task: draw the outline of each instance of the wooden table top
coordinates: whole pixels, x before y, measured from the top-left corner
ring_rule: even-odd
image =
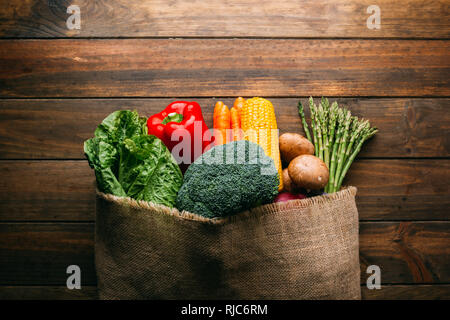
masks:
[[[365,299],[450,299],[450,138],[450,1],[400,0],[355,1],[291,0],[282,1],[252,0],[169,1],[77,0],[81,20],[80,29],[72,29],[67,1],[11,0],[0,5],[0,298],[94,299],[97,295],[94,259],[94,175],[83,155],[83,141],[91,136],[99,122],[112,111],[119,109],[135,109],[148,116],[159,111],[169,103],[179,99],[199,101],[208,125],[212,127],[212,110],[217,99],[230,103],[238,96],[263,96],[274,102],[280,132],[302,132],[296,106],[299,99],[324,96],[348,106],[355,115],[369,119],[379,130],[377,136],[368,142],[352,167],[344,183],[358,187],[357,203],[360,216],[360,251],[362,292]],[[80,265],[82,272],[82,290],[66,290],[66,267],[72,264]],[[369,290],[365,287],[368,265],[379,265],[382,272],[382,290]],[[373,28],[376,21],[371,19],[371,4],[380,8],[380,29]]]

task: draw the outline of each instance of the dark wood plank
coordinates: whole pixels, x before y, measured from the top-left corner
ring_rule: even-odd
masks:
[[[450,279],[450,250],[448,246],[450,242],[450,222],[403,222],[399,223],[379,222],[361,222],[360,227],[360,248],[361,276],[362,284],[366,283],[367,277],[366,271],[368,265],[378,265],[381,270],[381,283],[436,283],[441,282],[448,283]]]
[[[208,40],[184,39],[64,40],[2,40],[0,46],[0,97],[110,97],[225,96],[351,96],[449,96],[450,42],[437,40],[317,40],[233,39]]]
[[[450,179],[450,160],[359,160],[354,163],[350,169],[348,175],[344,181],[344,185],[353,185],[358,187],[357,203],[361,219],[376,220],[393,220],[397,219],[406,220],[428,220],[443,219],[448,220],[450,216],[450,195],[448,183]]]
[[[362,298],[365,300],[446,300],[450,299],[450,285],[446,284],[447,285],[385,285],[379,290],[370,290],[364,286],[362,288]]]
[[[41,285],[64,286],[67,278],[66,269],[68,265],[76,264],[80,266],[82,274],[82,286],[90,286],[96,283],[94,264],[94,223],[88,223],[47,223],[43,224],[37,223],[2,223],[0,229],[2,235],[0,242],[0,285]],[[361,280],[364,285],[368,276],[365,272],[367,265],[374,264],[380,266],[381,270],[382,283],[391,284],[399,283],[403,284],[412,283],[446,283],[450,282],[450,250],[448,246],[450,238],[450,222],[413,222],[409,223],[383,222],[365,222],[360,225],[360,250],[362,275]]]
[[[178,0],[170,1],[161,0],[151,1],[110,0],[106,1],[79,0],[74,3],[81,7],[81,30],[70,30],[66,27],[67,7],[73,2],[34,0],[25,2],[17,0],[4,3],[0,9],[0,18],[2,22],[0,29],[0,37],[86,37],[149,36],[163,37],[186,36],[192,37],[239,36],[288,37],[450,37],[449,10],[447,1],[403,0],[380,0],[375,3],[381,8],[381,30],[369,30],[366,25],[366,20],[370,15],[365,11],[374,1],[364,0],[334,0],[330,1],[318,0],[287,0],[280,2],[264,0],[231,1],[215,0],[190,2]]]
[[[69,290],[65,287],[61,286],[0,286],[0,299],[5,300],[93,300],[98,298],[96,286],[86,286],[81,288],[81,290]],[[366,286],[362,286],[362,298],[366,300],[437,300],[450,299],[450,285],[383,285],[380,290],[369,290]]]
[[[84,286],[79,290],[70,290],[63,286],[0,286],[0,299],[5,300],[93,300],[98,299],[97,290],[97,286]]]
[[[91,137],[97,125],[111,112],[121,109],[137,109],[142,115],[149,116],[158,112],[175,99],[166,98],[162,99],[86,99],[0,100],[0,159],[84,159],[82,146],[83,141]],[[364,146],[361,157],[450,157],[450,112],[450,99],[391,99],[341,98],[336,100],[342,105],[346,105],[355,115],[369,119],[381,132]],[[271,99],[276,109],[278,126],[281,132],[302,132],[300,121],[297,112],[297,98],[277,98]],[[214,103],[220,99],[231,105],[234,99],[226,98],[206,99],[184,98],[198,101],[202,107],[207,124],[212,128],[212,115]]]
[[[450,160],[359,160],[351,167],[348,178],[344,183],[358,187],[357,203],[361,220],[450,220],[449,210],[450,202],[448,182],[450,178]],[[0,161],[0,221],[94,221],[95,176],[86,161]]]
[[[0,239],[0,285],[66,285],[67,275],[66,270],[69,265],[78,265],[81,270],[81,286],[96,284],[96,280],[94,260],[94,223],[36,224],[30,223],[14,224],[0,224],[0,231],[2,235]]]
[[[6,161],[0,163],[0,216],[0,220],[16,220],[25,221],[29,220],[52,221],[56,220],[71,221],[92,221],[94,217],[95,187],[95,178],[92,171],[86,161],[42,161],[38,162],[18,161]]]

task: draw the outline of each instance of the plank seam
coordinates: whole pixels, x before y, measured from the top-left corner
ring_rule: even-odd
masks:
[[[26,225],[33,224],[37,225],[68,224],[78,225],[85,224],[95,224],[96,220],[0,220],[0,225],[6,225],[8,224],[13,225],[17,225],[21,224]],[[359,221],[360,224],[366,224],[389,223],[400,223],[404,222],[415,223],[449,223],[450,219],[444,220],[442,218],[434,220],[433,219],[427,220],[422,220],[394,219],[381,219],[377,220],[373,219],[368,219],[360,218]]]
[[[76,40],[154,40],[234,40],[232,39],[241,40],[395,40],[410,41],[414,40],[427,41],[446,41],[450,40],[450,37],[419,37],[421,36],[413,37],[307,37],[303,36],[299,37],[286,37],[278,36],[280,37],[250,36],[138,36],[140,37],[132,36],[121,36],[99,37],[78,37],[73,37],[1,37],[0,41],[19,40],[69,40],[67,39]]]
[[[427,283],[423,282],[413,283],[383,283],[382,281],[381,286],[443,286],[450,285],[450,282],[445,282]],[[9,283],[4,284],[0,283],[0,287],[57,287],[66,288],[63,284],[59,285],[56,283],[53,284],[51,283],[35,284],[37,283],[29,284],[17,284],[19,285],[11,284],[7,284]],[[94,283],[85,283],[84,287],[96,287],[98,286]],[[365,283],[361,282],[360,285],[362,287],[366,287]],[[81,291],[83,288],[83,283],[82,282],[82,287]]]
[[[236,96],[231,96],[222,95],[218,96],[108,96],[91,96],[73,97],[69,96],[55,97],[4,97],[0,96],[0,100],[15,100],[19,101],[34,100],[122,100],[141,99],[145,100],[170,99],[229,99],[236,98]],[[442,95],[436,96],[432,95],[414,96],[364,96],[360,95],[346,96],[327,96],[328,99],[449,99],[450,96]],[[265,95],[264,98],[269,99],[306,99],[311,96],[295,96],[290,95],[268,96]],[[321,98],[321,96],[312,96],[314,98]]]
[[[421,160],[425,161],[440,160],[450,160],[450,157],[366,157],[357,157],[356,160],[383,160],[387,161],[398,160]],[[26,161],[34,162],[43,161],[88,161],[84,158],[0,158],[0,162],[11,161],[23,162]]]

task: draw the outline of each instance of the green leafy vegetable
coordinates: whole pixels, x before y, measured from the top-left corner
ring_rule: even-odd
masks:
[[[160,139],[152,135],[138,136],[131,139],[125,139],[120,152],[119,175],[119,181],[128,196],[138,200],[142,200],[173,206],[175,202],[178,191],[182,183],[182,174],[177,164],[169,151]]]
[[[177,196],[176,207],[180,210],[185,210],[210,218],[227,216],[264,204],[272,202],[278,193],[279,177],[273,159],[265,155],[264,150],[257,144],[244,140],[216,146],[206,152],[191,164],[185,174],[184,182]]]
[[[85,141],[84,150],[90,165],[95,171],[98,187],[100,191],[120,196],[128,196],[135,199],[148,201],[173,207],[177,194],[183,180],[181,172],[174,158],[161,140],[151,135],[147,135],[146,119],[139,116],[137,112],[123,110],[115,112],[109,115],[96,129],[94,138]]]

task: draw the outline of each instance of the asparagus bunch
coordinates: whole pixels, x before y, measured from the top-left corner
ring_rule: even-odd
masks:
[[[299,101],[298,108],[299,113],[307,139],[312,142],[315,148],[315,155],[325,162],[329,170],[330,175],[328,183],[325,187],[325,192],[330,193],[338,191],[341,187],[344,178],[365,141],[366,141],[376,134],[377,128],[371,126],[369,121],[352,116],[350,111],[344,108],[339,107],[337,102],[333,102],[330,107],[328,99],[322,97],[318,107],[314,102],[313,98],[309,97],[309,106],[311,117],[310,123],[312,135],[305,117],[303,105]]]

